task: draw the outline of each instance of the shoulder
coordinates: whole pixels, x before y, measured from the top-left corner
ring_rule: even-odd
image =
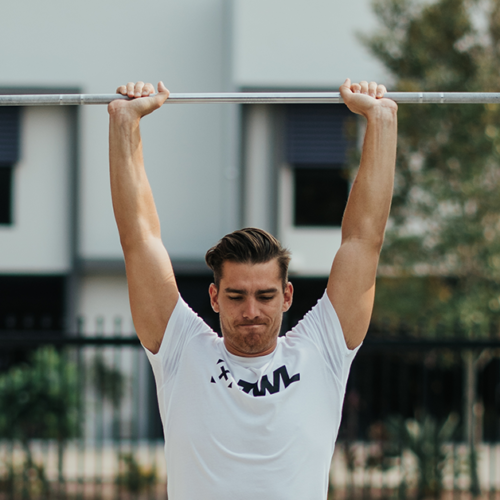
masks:
[[[186,303],[180,294],[178,300],[167,324],[162,340],[161,344],[157,353],[158,357],[171,356],[185,348],[188,343],[193,339],[201,335],[207,335],[213,338],[218,336],[201,317]]]
[[[292,328],[291,333],[297,330],[319,330],[324,331],[325,329],[328,331],[332,329],[341,333],[342,333],[342,328],[337,314],[334,307],[326,291],[322,295],[318,300],[316,304],[310,309],[294,328]]]
[[[329,359],[335,358],[338,362],[342,357],[349,357],[352,352],[347,346],[340,321],[336,311],[326,291],[317,303],[291,331],[286,335],[291,339],[307,339],[315,344],[323,353],[327,353]]]

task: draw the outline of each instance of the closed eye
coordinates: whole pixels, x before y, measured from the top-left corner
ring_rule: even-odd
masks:
[[[259,298],[260,300],[269,301],[273,299],[275,297],[273,296],[269,296],[265,295],[267,296],[260,296]]]

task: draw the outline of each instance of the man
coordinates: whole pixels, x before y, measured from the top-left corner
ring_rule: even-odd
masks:
[[[110,163],[113,204],[125,258],[132,314],[138,336],[145,348],[154,371],[166,443],[169,500],[281,500],[315,500],[326,499],[330,464],[340,422],[342,405],[350,364],[366,334],[373,306],[376,270],[392,196],[397,130],[396,103],[383,97],[386,88],[373,82],[353,84],[348,80],[339,88],[348,109],[367,118],[367,125],[360,167],[349,197],[342,226],[342,244],[334,259],[325,295],[300,323],[284,337],[278,337],[283,312],[290,308],[294,289],[287,279],[289,256],[276,239],[264,231],[249,228],[229,234],[207,253],[206,261],[214,271],[214,281],[209,290],[212,308],[220,314],[222,340],[180,299],[170,261],[161,239],[159,222],[143,163],[139,119],[160,107],[168,97],[168,90],[159,82],[157,95],[145,98],[154,92],[152,85],[140,82],[120,87],[117,92],[138,98],[131,101],[116,100],[110,104]]]

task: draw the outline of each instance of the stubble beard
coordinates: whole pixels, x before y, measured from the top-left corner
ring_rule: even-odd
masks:
[[[220,319],[220,324],[223,337],[224,338],[229,341],[232,346],[242,353],[249,355],[257,355],[270,349],[276,341],[281,327],[281,319],[272,331],[269,325],[264,332],[256,334],[254,333],[241,334],[237,328],[227,327],[221,317]]]

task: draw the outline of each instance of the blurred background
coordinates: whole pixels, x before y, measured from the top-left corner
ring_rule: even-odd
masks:
[[[106,106],[67,107],[0,107],[0,498],[165,498],[167,480],[154,381],[144,353],[135,337],[129,310],[124,264],[112,212],[108,175]],[[343,421],[331,471],[330,498],[500,498],[500,107],[495,105],[400,105],[399,144],[394,202],[379,271],[376,305],[369,335],[353,366],[346,396]],[[128,1],[21,1],[3,4],[0,37],[0,93],[111,93],[126,81],[164,81],[171,92],[290,91],[337,90],[346,78],[384,82],[391,91],[498,91],[500,87],[500,3],[496,0],[351,0],[347,3],[328,0],[163,0],[141,5]],[[142,121],[145,162],[160,216],[164,242],[170,253],[182,296],[218,332],[218,318],[210,309],[207,292],[211,279],[203,254],[226,233],[243,226],[257,226],[273,232],[292,252],[291,277],[296,289],[294,307],[284,317],[283,332],[295,325],[323,293],[333,257],[340,244],[340,223],[359,158],[365,124],[342,105],[208,105],[168,105]]]

